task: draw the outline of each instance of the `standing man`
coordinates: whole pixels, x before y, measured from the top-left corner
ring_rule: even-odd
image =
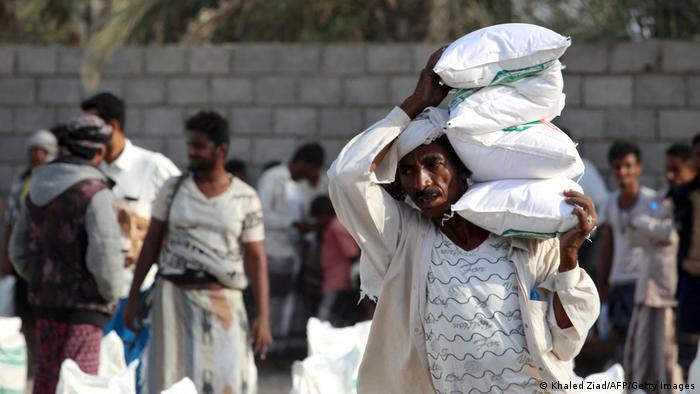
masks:
[[[619,351],[626,338],[634,306],[635,284],[639,275],[639,264],[645,257],[642,247],[630,245],[628,236],[632,228],[632,223],[635,218],[646,213],[648,207],[656,197],[656,192],[650,188],[640,185],[638,178],[643,170],[641,152],[634,143],[623,141],[617,141],[611,147],[608,153],[608,159],[614,176],[620,188],[612,193],[604,209],[605,224],[602,229],[603,247],[598,282],[601,301],[608,304],[609,318]]]
[[[124,315],[125,324],[132,330],[137,330],[143,318],[142,303],[139,298],[139,290],[154,261],[158,260],[159,276],[153,287],[152,302],[149,316],[152,325],[151,334],[145,353],[142,375],[144,393],[159,393],[185,377],[191,377],[200,393],[218,394],[255,392],[256,372],[252,349],[264,359],[267,347],[271,342],[268,313],[268,289],[267,266],[264,247],[263,212],[255,190],[226,171],[224,165],[229,145],[228,124],[218,113],[202,111],[186,121],[189,174],[171,178],[158,194],[145,242],[139,258]],[[249,329],[242,293],[248,282],[245,272],[251,276],[257,314]]]
[[[296,280],[301,268],[301,236],[314,229],[307,221],[307,206],[310,193],[305,182],[318,183],[324,162],[324,150],[319,144],[309,143],[298,148],[289,162],[282,163],[271,168],[263,173],[258,184],[258,190],[265,215],[264,219],[266,231],[265,247],[268,257],[271,288],[270,312],[273,332],[278,347],[282,352],[286,347],[292,327],[296,303],[295,290]]]
[[[671,193],[674,204],[674,217],[680,239],[678,253],[678,289],[677,293],[678,303],[678,332],[679,360],[686,378],[690,365],[696,356],[700,339],[700,315],[697,310],[700,300],[700,174],[700,134],[696,134],[692,140],[692,154],[690,159],[696,174],[689,182],[681,184],[674,188]],[[693,174],[689,171],[684,172],[688,174]]]
[[[25,204],[11,238],[10,255],[16,272],[29,283],[29,301],[34,310],[37,335],[36,349],[37,363],[33,393],[55,393],[61,363],[68,358],[74,359],[84,372],[96,374],[98,369],[100,345],[104,326],[110,319],[123,284],[123,269],[124,257],[120,249],[120,234],[114,207],[114,198],[107,178],[96,168],[105,156],[112,129],[99,118],[91,115],[83,115],[70,122],[64,142],[69,154],[41,167],[34,171]]]
[[[123,326],[121,316],[133,274],[134,264],[139,253],[151,216],[151,209],[158,191],[166,180],[181,173],[177,167],[167,158],[161,154],[136,146],[127,138],[124,130],[125,120],[125,105],[123,101],[111,93],[106,92],[95,95],[82,102],[81,107],[85,113],[98,116],[113,129],[113,135],[109,142],[106,157],[100,168],[115,184],[113,191],[117,200],[118,216],[122,231],[122,248],[126,255],[125,271],[126,275],[125,287],[120,294],[121,300],[115,317],[105,328],[106,333],[114,329],[125,343],[125,354],[127,363],[138,358],[142,351],[148,336],[147,329],[142,330],[138,337]],[[155,269],[143,283],[143,290],[149,289],[155,276]]]
[[[2,256],[0,263],[0,277],[4,275],[15,274],[16,279],[14,289],[14,306],[15,314],[22,319],[22,331],[26,340],[28,351],[28,374],[33,375],[35,359],[33,349],[35,337],[32,309],[28,302],[28,284],[21,276],[17,276],[13,271],[9,256],[9,244],[14,225],[18,221],[24,202],[29,190],[32,173],[38,167],[55,159],[58,149],[57,139],[49,130],[39,130],[32,135],[27,143],[28,167],[15,179],[11,185],[6,207],[3,217],[4,221]]]
[[[676,331],[676,295],[678,279],[677,257],[678,247],[678,235],[674,225],[672,203],[669,197],[669,190],[693,179],[694,171],[689,171],[689,162],[691,151],[690,146],[674,145],[666,150],[666,177],[669,189],[658,194],[632,221],[627,237],[631,246],[642,248],[643,253],[639,262],[639,271],[635,291],[635,304],[625,345],[625,351],[623,364],[627,381],[653,384],[659,382],[678,384],[683,382],[681,370],[678,364],[678,347]],[[666,390],[659,388],[655,392],[673,393],[680,390]]]
[[[563,193],[578,219],[578,226],[559,237],[544,240],[509,238],[490,233],[451,211],[451,207],[468,189],[470,172],[461,161],[445,136],[430,138],[441,134],[444,125],[437,125],[419,142],[404,132],[414,118],[440,104],[450,89],[440,84],[433,68],[442,53],[442,49],[433,54],[421,73],[415,91],[385,117],[349,142],[329,169],[330,195],[339,219],[357,242],[362,251],[360,266],[363,293],[377,301],[368,341],[358,376],[358,393],[523,392],[557,391],[557,383],[575,380],[571,360],[578,354],[599,312],[599,300],[593,280],[577,264],[577,251],[598,221],[591,198],[573,191]],[[394,182],[418,209],[392,197],[383,187]]]

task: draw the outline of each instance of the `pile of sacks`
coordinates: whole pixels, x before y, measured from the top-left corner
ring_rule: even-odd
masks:
[[[578,220],[572,213],[573,207],[565,202],[563,191],[570,189],[582,192],[576,181],[583,175],[584,167],[574,142],[550,121],[561,113],[565,102],[563,90],[562,65],[558,60],[570,45],[570,39],[540,26],[514,23],[491,26],[469,33],[446,48],[434,69],[445,85],[457,89],[447,111],[430,107],[412,123],[404,133],[423,134],[423,143],[433,140],[444,132],[460,158],[471,171],[474,183],[460,200],[452,207],[455,212],[477,225],[499,235],[540,238],[553,237],[574,227]],[[426,130],[438,130],[428,140],[424,139]],[[402,148],[410,150],[420,144],[410,144]]]

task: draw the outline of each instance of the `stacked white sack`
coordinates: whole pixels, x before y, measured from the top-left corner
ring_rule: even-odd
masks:
[[[572,179],[577,179],[583,174],[584,166],[573,141],[548,121],[559,115],[564,106],[562,67],[558,60],[570,44],[570,40],[548,29],[533,25],[521,24],[505,24],[485,28],[466,35],[448,47],[434,69],[448,86],[464,89],[457,92],[450,105],[450,118],[446,126],[446,133],[457,153],[473,174],[472,179],[476,182],[452,209],[477,225],[501,235],[521,237],[552,237],[573,227],[577,221],[563,194],[565,189],[582,190]]]

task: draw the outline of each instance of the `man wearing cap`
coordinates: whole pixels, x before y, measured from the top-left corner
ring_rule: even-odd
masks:
[[[147,327],[137,335],[126,328],[122,323],[121,315],[133,276],[134,265],[138,256],[150,221],[152,206],[161,187],[167,179],[180,174],[179,169],[166,157],[159,153],[150,151],[135,145],[128,139],[124,131],[126,110],[124,101],[112,93],[104,92],[90,97],[80,104],[84,113],[98,116],[113,129],[112,139],[108,142],[106,155],[99,168],[115,183],[113,190],[117,203],[118,217],[122,232],[122,249],[125,253],[126,277],[125,285],[120,295],[122,299],[113,320],[105,328],[106,332],[113,330],[124,340],[126,361],[130,362],[139,357],[148,337]],[[157,270],[154,266],[143,284],[142,291],[151,288]]]
[[[2,257],[0,264],[0,277],[9,274],[14,274],[8,252],[10,237],[14,224],[19,217],[24,200],[28,192],[32,171],[39,166],[53,160],[57,154],[57,139],[52,133],[46,130],[39,130],[34,133],[27,142],[28,164],[27,168],[15,179],[11,185],[6,207],[3,217],[4,223]],[[15,314],[22,319],[22,329],[29,348],[28,366],[31,375],[33,373],[34,357],[30,347],[34,342],[34,321],[31,309],[27,300],[27,282],[15,274],[16,281],[14,288],[14,304]]]
[[[449,88],[441,85],[432,69],[442,52],[437,50],[421,73],[415,92],[384,118],[351,140],[343,149],[329,171],[330,195],[338,217],[361,248],[360,272],[362,292],[378,302],[358,377],[358,392],[365,393],[570,392],[580,388],[573,371],[572,359],[578,354],[599,312],[599,300],[593,280],[577,265],[577,250],[598,222],[592,199],[573,190],[563,193],[579,221],[576,227],[557,238],[543,239],[510,238],[491,233],[455,213],[451,208],[469,187],[470,172],[461,161],[443,132],[444,121],[423,132],[411,127],[412,120],[432,119],[435,108],[445,97]],[[383,188],[392,184],[391,193]],[[404,203],[408,198],[414,207]]]
[[[123,269],[124,257],[120,249],[120,233],[114,206],[114,199],[107,177],[96,168],[105,156],[113,130],[96,116],[83,115],[70,122],[63,142],[68,154],[34,170],[25,201],[11,237],[9,252],[15,271],[29,283],[29,299],[36,321],[37,340],[35,346],[37,364],[34,382],[34,393],[55,393],[61,363],[68,358],[73,359],[84,372],[96,374],[98,369],[100,342],[104,325],[109,321],[123,284]]]

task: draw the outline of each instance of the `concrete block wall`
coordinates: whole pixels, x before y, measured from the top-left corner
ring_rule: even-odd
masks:
[[[66,121],[77,114],[80,101],[98,91],[110,90],[127,101],[126,132],[135,143],[168,155],[179,165],[185,165],[183,121],[199,109],[219,110],[229,121],[232,133],[231,156],[247,161],[254,179],[267,161],[287,159],[296,146],[308,141],[320,141],[327,149],[330,162],[347,140],[382,116],[413,90],[420,69],[437,45],[417,44],[271,44],[237,44],[202,47],[130,47],[119,49],[103,69],[102,81],[97,89],[88,92],[81,85],[79,75],[84,53],[78,48],[57,47],[0,46],[0,192],[6,193],[11,177],[23,167],[25,141],[32,131]],[[617,138],[631,138],[641,145],[647,165],[643,182],[654,187],[662,186],[663,151],[669,143],[688,140],[700,127],[700,43],[654,41],[638,43],[620,43],[574,44],[563,57],[567,106],[560,120],[580,140],[582,153],[591,159],[605,172],[608,168],[606,154],[611,141]]]

